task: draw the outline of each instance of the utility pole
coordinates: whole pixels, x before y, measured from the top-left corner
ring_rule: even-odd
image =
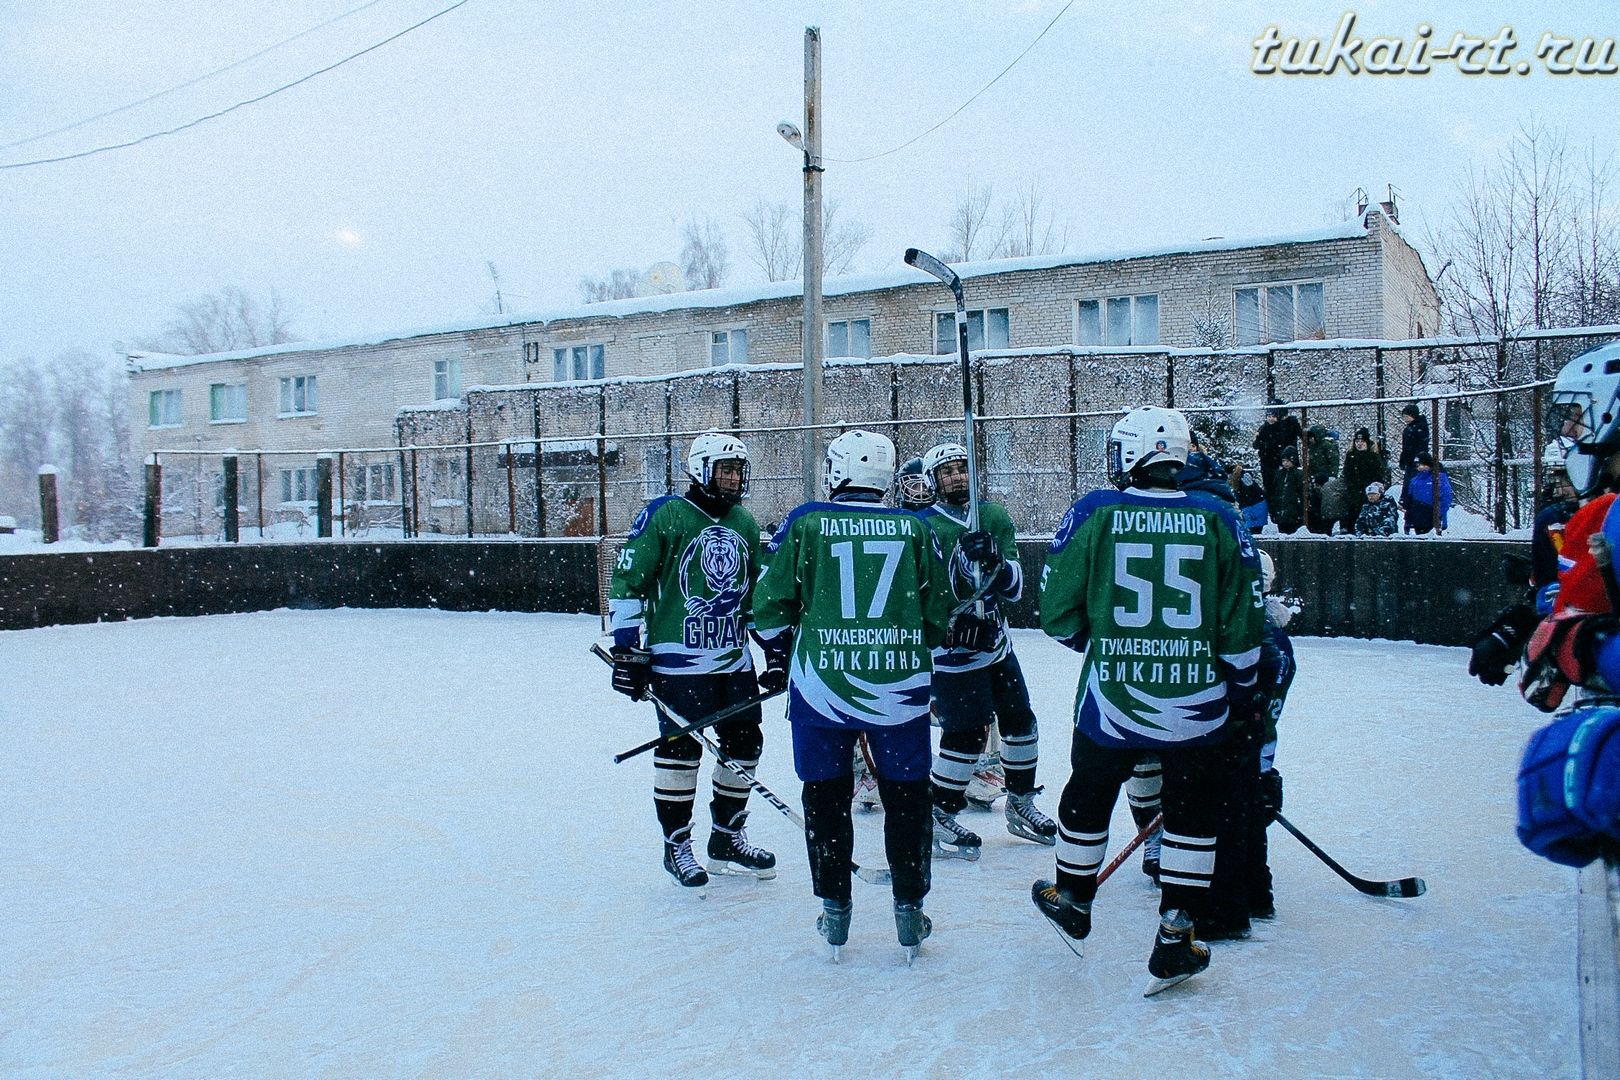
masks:
[[[823,381],[823,342],[821,322],[823,257],[822,173],[820,117],[821,101],[821,43],[819,27],[806,27],[804,41],[805,126],[804,130],[803,353],[803,413],[805,425],[803,471],[804,497],[807,502],[818,497],[817,482],[819,461],[816,425],[820,424]]]

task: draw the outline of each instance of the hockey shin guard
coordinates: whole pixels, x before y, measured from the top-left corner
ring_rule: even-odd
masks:
[[[851,874],[853,843],[853,824],[851,814],[851,803],[853,796],[853,775],[846,775],[830,779],[805,782],[803,797],[807,847],[814,895],[824,900],[847,902],[851,899]]]
[[[932,849],[932,801],[929,782],[925,780],[907,781],[886,780],[880,777],[878,783],[885,810],[885,847],[893,878],[893,894],[896,903],[920,903],[930,890]],[[847,817],[849,799],[846,793],[844,805]]]

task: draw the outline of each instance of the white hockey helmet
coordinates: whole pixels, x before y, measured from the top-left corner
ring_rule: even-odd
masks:
[[[749,477],[748,452],[744,442],[733,436],[711,430],[694,438],[687,455],[687,472],[692,481],[710,494],[734,503],[747,494]],[[713,467],[719,461],[737,461],[741,463],[742,475],[741,485],[735,496],[720,492],[713,484]]]
[[[1559,372],[1546,405],[1547,433],[1556,438],[1562,436],[1574,441],[1563,460],[1572,485],[1581,496],[1590,495],[1602,486],[1606,462],[1612,453],[1620,449],[1620,343],[1613,343],[1588,352],[1574,359]]]
[[[1261,570],[1261,585],[1263,594],[1271,592],[1276,576],[1275,564],[1271,556],[1265,550],[1258,551]]]
[[[881,494],[887,491],[894,477],[895,465],[895,452],[892,442],[883,435],[862,430],[852,430],[838,436],[827,445],[824,462],[823,484],[826,495],[830,497],[848,488],[868,490]]]
[[[923,461],[925,472],[937,482],[936,471],[939,466],[954,461],[966,461],[968,457],[967,449],[959,443],[946,442],[937,445],[928,450]]]
[[[1132,410],[1113,425],[1108,440],[1108,463],[1110,477],[1116,485],[1124,486],[1135,471],[1161,464],[1173,464],[1178,468],[1186,465],[1189,453],[1190,433],[1186,418],[1179,410],[1154,406],[1143,406]]]

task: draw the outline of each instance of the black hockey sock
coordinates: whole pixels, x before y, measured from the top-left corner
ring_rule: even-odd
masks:
[[[885,848],[893,877],[893,893],[896,903],[920,903],[931,888],[932,814],[930,785],[927,780],[895,781],[879,777],[877,782],[884,807]],[[849,802],[847,794],[843,805],[847,813]]]
[[[803,797],[807,846],[814,894],[821,899],[848,902],[851,896],[850,887],[853,834],[851,807],[854,790],[853,774],[805,783]],[[885,792],[885,812],[891,813]]]

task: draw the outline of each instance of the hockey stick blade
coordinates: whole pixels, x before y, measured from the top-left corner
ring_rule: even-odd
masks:
[[[928,274],[947,286],[960,298],[961,286],[959,276],[940,260],[928,253],[915,248],[908,248],[904,254],[904,260],[907,264]]]
[[[1426,882],[1420,877],[1409,877],[1388,881],[1379,881],[1362,878],[1350,873],[1279,813],[1275,820],[1331,869],[1360,892],[1366,895],[1399,898],[1414,898],[1426,893]]]

